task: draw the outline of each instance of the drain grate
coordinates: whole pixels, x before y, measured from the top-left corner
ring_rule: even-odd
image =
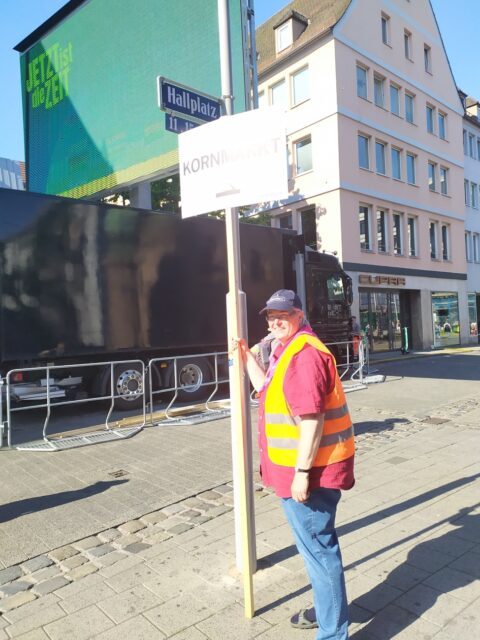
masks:
[[[126,470],[120,469],[108,473],[109,476],[116,478],[124,477],[124,476],[128,475],[128,472]]]
[[[206,412],[194,413],[181,417],[169,417],[156,421],[157,426],[169,425],[173,426],[190,425],[198,424],[213,420],[216,420],[228,417],[231,415],[230,409],[222,409],[218,410],[211,410]]]
[[[440,425],[451,421],[448,419],[429,416],[422,420],[422,423],[425,423],[435,425]]]
[[[14,447],[15,449],[23,451],[43,451],[47,452],[65,450],[89,445],[101,442],[107,442],[131,437],[142,430],[142,426],[131,427],[111,430],[105,429],[99,432],[93,432],[83,435],[69,436],[62,438],[45,441],[38,441],[23,443]]]

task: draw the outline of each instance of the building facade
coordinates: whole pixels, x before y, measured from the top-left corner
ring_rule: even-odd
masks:
[[[464,179],[465,221],[465,249],[467,264],[467,286],[470,341],[478,344],[478,318],[480,318],[480,107],[479,103],[462,92],[459,92],[465,111],[463,122],[463,143],[465,174]]]
[[[318,250],[336,251],[354,282],[354,309],[374,351],[404,347],[407,336],[410,348],[422,349],[469,342],[470,338],[467,287],[467,265],[464,246],[465,212],[463,189],[464,176],[462,138],[463,109],[430,2],[339,0],[333,3],[322,0],[295,0],[257,29],[259,105],[281,105],[287,109],[288,145],[291,168],[288,200],[270,205],[275,224],[314,234]]]
[[[0,158],[0,187],[21,190],[25,190],[25,163],[5,158]]]

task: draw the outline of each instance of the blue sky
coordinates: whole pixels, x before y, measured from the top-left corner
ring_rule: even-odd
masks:
[[[13,47],[61,7],[66,4],[66,0],[0,0],[0,76],[1,80],[0,99],[0,156],[20,160],[24,158],[23,143],[23,132],[18,53],[13,51]],[[480,100],[480,74],[477,69],[480,58],[480,39],[478,35],[478,20],[480,16],[480,4],[478,0],[431,0],[436,15],[453,72],[458,86],[470,95]],[[288,3],[287,0],[255,0],[256,25],[259,25]]]

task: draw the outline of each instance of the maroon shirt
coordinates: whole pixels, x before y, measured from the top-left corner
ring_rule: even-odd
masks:
[[[295,416],[325,412],[325,403],[327,394],[332,391],[335,383],[335,365],[332,357],[307,344],[303,349],[292,358],[285,375],[283,389],[286,400]],[[258,431],[261,474],[264,485],[273,488],[278,496],[284,498],[291,497],[291,486],[295,472],[293,468],[275,464],[268,458],[265,428],[265,403],[266,389],[264,386],[259,395]],[[310,475],[309,489],[321,488],[349,489],[354,485],[353,456],[345,460],[323,467],[316,467],[311,470]],[[274,366],[287,345],[279,345],[272,354],[270,366]],[[302,329],[301,333],[313,333],[309,330]]]

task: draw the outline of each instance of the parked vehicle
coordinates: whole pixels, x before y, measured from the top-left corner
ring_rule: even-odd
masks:
[[[118,407],[133,408],[141,401],[142,379],[141,367],[119,361],[160,359],[151,374],[156,389],[182,385],[182,396],[195,401],[206,391],[200,384],[213,380],[213,363],[201,354],[225,351],[227,347],[225,296],[227,288],[225,222],[204,217],[181,220],[173,215],[0,188],[0,257],[1,261],[0,326],[0,364],[2,377],[12,370],[47,365],[74,365],[115,361],[114,384]],[[335,257],[306,248],[302,236],[278,229],[241,224],[242,285],[247,295],[249,342],[254,343],[266,333],[265,319],[257,313],[272,292],[281,288],[297,289],[305,302],[307,314],[315,331],[327,342],[341,342],[349,339],[351,282]],[[63,369],[62,378],[50,379],[50,397],[101,396],[111,393],[111,366],[81,368]],[[36,372],[18,372],[13,375],[12,396],[17,402],[37,400],[46,397],[45,376]],[[183,355],[192,356],[178,361],[176,382],[171,357]],[[226,357],[222,364],[226,371]]]

